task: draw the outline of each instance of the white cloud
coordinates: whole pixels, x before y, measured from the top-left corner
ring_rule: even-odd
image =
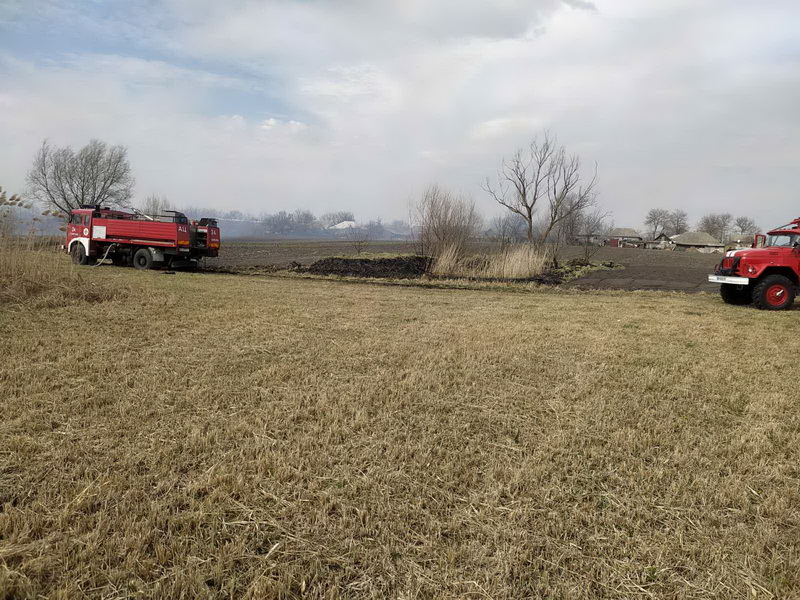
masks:
[[[155,11],[135,2],[117,3],[114,17],[93,18],[81,2],[58,5],[58,22],[103,37],[104,45],[123,38],[136,49],[86,52],[70,47],[44,58],[6,51],[0,69],[0,135],[16,143],[0,150],[0,174],[4,187],[19,187],[35,147],[47,136],[57,143],[83,144],[92,136],[129,146],[141,195],[163,192],[180,204],[214,205],[260,212],[305,207],[315,210],[354,209],[360,218],[404,216],[406,199],[434,179],[474,194],[487,210],[495,210],[478,188],[503,158],[547,127],[588,163],[599,162],[602,198],[619,223],[637,225],[649,207],[688,208],[696,218],[707,209],[751,213],[765,224],[783,219],[794,209],[794,190],[800,182],[800,125],[794,117],[799,90],[800,43],[794,31],[799,9],[788,0],[770,2],[666,0],[657,4],[629,0],[559,1],[502,0],[491,3],[410,0],[289,2],[166,0]],[[43,20],[55,5],[41,3]]]

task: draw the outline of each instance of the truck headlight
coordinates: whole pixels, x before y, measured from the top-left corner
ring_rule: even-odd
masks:
[[[754,274],[756,273],[756,269],[753,265],[749,265],[747,269],[748,273],[750,274]]]

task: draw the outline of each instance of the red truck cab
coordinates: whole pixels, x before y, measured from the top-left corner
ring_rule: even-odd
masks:
[[[758,234],[751,248],[728,251],[716,267],[714,275],[709,275],[709,281],[720,284],[720,293],[725,303],[742,305],[752,303],[758,308],[768,310],[785,310],[792,307],[800,285],[800,217],[786,225],[770,231],[766,235]]]

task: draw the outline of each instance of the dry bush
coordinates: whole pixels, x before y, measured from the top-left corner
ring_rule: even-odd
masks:
[[[438,257],[447,252],[453,252],[462,258],[466,253],[469,245],[479,234],[483,220],[472,201],[456,195],[437,185],[431,185],[425,192],[422,197],[412,208],[412,219],[419,230],[419,254]]]
[[[26,205],[14,195],[8,200],[0,189],[0,303],[23,303],[32,301],[39,305],[57,305],[76,300],[80,301],[97,302],[112,299],[124,292],[121,288],[110,288],[80,276],[79,270],[87,267],[76,267],[68,262],[69,258],[59,252],[59,247],[63,240],[47,236],[37,235],[32,224],[29,233],[23,236],[15,235],[17,219],[15,208],[31,209],[31,205]],[[49,215],[48,210],[42,215]]]
[[[127,287],[108,286],[81,275],[80,271],[91,267],[78,267],[71,264],[67,256],[60,254],[52,238],[40,238],[30,236],[22,238],[0,238],[0,304],[33,302],[39,306],[50,306],[61,305],[73,301],[100,302],[113,299],[127,293]]]
[[[432,273],[439,275],[458,277],[475,278],[521,279],[533,277],[541,274],[547,270],[550,260],[546,250],[527,244],[520,244],[506,249],[498,253],[482,256],[463,257],[455,247],[449,247],[444,250],[434,263]]]

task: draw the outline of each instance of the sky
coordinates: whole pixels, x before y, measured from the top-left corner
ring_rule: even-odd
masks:
[[[93,138],[127,146],[135,178],[137,202],[152,194],[164,195],[178,206],[201,206],[258,213],[301,208],[315,211],[352,210],[360,220],[405,218],[409,203],[434,181],[473,198],[485,216],[502,212],[481,188],[505,158],[546,130],[582,160],[587,178],[598,165],[600,201],[618,226],[640,227],[649,208],[685,209],[694,223],[707,211],[753,216],[763,228],[800,217],[800,4],[795,0],[277,0],[0,0],[0,186],[12,192],[24,191],[26,173],[42,140],[78,148]]]

